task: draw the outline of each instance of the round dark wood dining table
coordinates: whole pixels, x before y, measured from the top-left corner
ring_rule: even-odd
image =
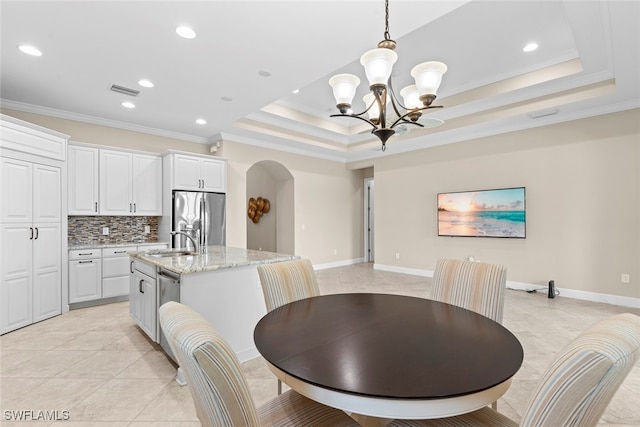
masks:
[[[381,418],[438,418],[470,412],[492,403],[505,393],[513,376],[523,363],[523,349],[516,337],[502,325],[472,311],[448,304],[427,299],[398,295],[367,293],[325,295],[301,300],[280,307],[266,314],[258,323],[254,331],[254,340],[258,350],[276,376],[296,391],[314,400],[352,413]]]

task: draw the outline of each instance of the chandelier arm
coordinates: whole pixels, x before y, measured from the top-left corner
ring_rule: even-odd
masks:
[[[391,93],[391,102],[396,115],[400,117],[402,115],[397,107],[399,106],[401,108],[406,111],[410,111],[410,109],[404,106],[397,97],[393,88],[391,78],[389,78],[388,83],[389,92]]]
[[[420,127],[424,127],[425,126],[421,124],[410,120],[407,120],[406,117],[413,113],[423,111],[428,109],[437,108],[443,108],[443,106],[428,106],[422,108],[410,110],[406,113],[405,114],[400,116],[390,127],[392,129],[396,126],[401,122],[410,124],[414,124],[420,126]]]
[[[328,116],[331,117],[341,117],[354,118],[359,119],[366,122],[373,127],[374,131],[378,127],[371,121],[365,118],[360,116],[360,115],[365,113],[368,110],[364,110],[366,111],[358,115],[340,114],[336,114]]]
[[[375,99],[374,102],[377,102],[379,114],[378,115],[378,125],[382,128],[386,128],[386,99],[387,93],[386,89],[379,91],[375,90],[373,91]]]

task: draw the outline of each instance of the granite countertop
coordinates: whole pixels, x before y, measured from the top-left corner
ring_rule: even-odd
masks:
[[[293,260],[301,257],[298,256],[269,252],[222,246],[207,246],[205,254],[164,256],[158,257],[152,255],[179,252],[184,253],[184,249],[154,250],[129,253],[130,257],[138,259],[145,262],[178,274],[187,274],[248,266]]]
[[[68,242],[68,250],[96,249],[107,248],[121,247],[138,246],[153,245],[164,244],[169,245],[170,243],[166,241],[116,241],[112,242],[98,242],[88,243]]]

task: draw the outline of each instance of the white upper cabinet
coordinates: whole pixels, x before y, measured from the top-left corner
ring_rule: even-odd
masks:
[[[99,215],[99,150],[95,148],[72,145],[68,147],[68,215]]]
[[[135,215],[153,216],[158,216],[162,215],[162,158],[156,156],[134,155],[133,156],[133,183],[132,190],[133,194],[134,212]]]
[[[171,154],[173,158],[172,190],[185,190],[215,192],[226,193],[226,161],[222,159],[208,158],[177,154]]]
[[[104,215],[133,215],[133,210],[132,191],[131,187],[132,181],[132,161],[130,153],[116,151],[100,150],[100,162],[99,171],[100,177],[99,184],[100,201],[99,205],[100,213]]]
[[[99,193],[100,197],[99,210],[101,215],[157,216],[162,215],[161,187],[162,183],[162,161],[160,157],[108,150],[100,150],[99,174],[100,178]]]

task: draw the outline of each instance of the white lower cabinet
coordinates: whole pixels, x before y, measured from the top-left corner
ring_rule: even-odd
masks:
[[[102,262],[100,249],[88,249],[86,250],[75,250],[69,251],[69,303],[75,303],[96,300],[102,298]]]
[[[129,259],[128,252],[167,248],[167,244],[119,247],[98,249],[74,250],[69,251],[69,303],[77,303],[130,295],[130,276],[133,270]]]
[[[158,342],[157,332],[157,277],[155,267],[136,260],[133,263],[133,272],[130,276],[130,316],[138,325],[153,341]]]
[[[102,249],[102,297],[107,298],[129,294],[130,286],[130,264],[128,252],[135,252],[138,248],[134,246],[130,247],[106,248]]]

